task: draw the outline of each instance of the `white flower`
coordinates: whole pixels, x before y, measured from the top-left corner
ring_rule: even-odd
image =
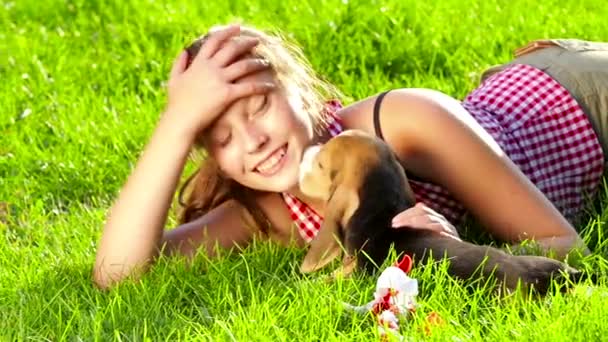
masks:
[[[398,267],[390,266],[382,272],[378,279],[376,289],[377,293],[378,292],[384,289],[393,289],[399,292],[402,292],[409,296],[414,296],[418,295],[418,285],[417,280],[409,277],[400,269]]]

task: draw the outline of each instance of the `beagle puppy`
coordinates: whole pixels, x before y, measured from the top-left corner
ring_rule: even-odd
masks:
[[[323,223],[317,235],[311,242],[310,247],[300,267],[301,272],[307,273],[322,269],[345,251],[341,271],[346,277],[356,269],[371,273],[377,265],[381,265],[388,255],[390,246],[393,245],[397,253],[405,253],[411,256],[416,264],[425,264],[428,260],[441,261],[444,257],[449,259],[448,274],[463,279],[493,276],[497,277],[498,283],[513,291],[521,283],[523,290],[535,289],[544,295],[549,289],[553,278],[565,280],[565,275],[578,279],[580,272],[557,260],[538,256],[518,256],[509,254],[497,248],[460,241],[425,230],[390,227],[392,218],[406,209],[415,205],[415,198],[404,171],[391,149],[383,140],[359,130],[346,130],[323,145],[317,145],[306,150],[302,159],[299,177],[301,191],[308,196],[324,200],[326,205]]]

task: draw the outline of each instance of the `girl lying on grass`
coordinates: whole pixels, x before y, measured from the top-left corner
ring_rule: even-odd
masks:
[[[437,91],[422,89],[397,89],[377,94],[344,107],[334,100],[341,96],[336,89],[316,76],[297,47],[253,28],[231,25],[214,29],[176,57],[170,73],[167,106],[140,159],[110,211],[98,248],[93,280],[104,289],[128,276],[140,276],[159,253],[191,256],[201,247],[211,256],[220,248],[243,247],[255,237],[304,247],[314,237],[323,218],[324,204],[304,196],[298,189],[298,167],[304,150],[312,144],[322,143],[344,129],[360,129],[381,137],[393,148],[409,176],[419,204],[394,217],[395,226],[409,225],[414,229],[428,229],[459,239],[457,228],[466,212],[471,213],[494,237],[515,244],[527,238],[562,257],[574,248],[587,249],[572,223],[581,212],[587,195],[596,193],[603,173],[608,139],[608,45],[576,40],[539,41],[526,46],[513,61],[484,72],[482,84],[461,102]],[[192,148],[205,150],[207,157],[197,170],[179,190],[180,199],[185,195],[178,228],[163,229],[183,169]]]

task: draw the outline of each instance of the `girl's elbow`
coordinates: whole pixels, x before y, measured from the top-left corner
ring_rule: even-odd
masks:
[[[98,259],[93,267],[92,274],[92,281],[95,286],[102,290],[108,290],[129,278],[130,279],[135,280],[139,279],[142,274],[145,273],[150,264],[149,262],[141,264],[131,263],[127,262],[109,261],[105,259],[98,258]]]
[[[549,255],[559,259],[565,259],[574,254],[585,256],[590,254],[591,252],[581,237],[575,232],[571,233],[567,233],[563,235],[543,238],[537,240],[538,243],[546,250]]]
[[[92,275],[92,279],[94,286],[101,290],[108,290],[115,284],[120,281],[110,277],[108,273],[103,270],[103,266],[96,264],[93,268]]]

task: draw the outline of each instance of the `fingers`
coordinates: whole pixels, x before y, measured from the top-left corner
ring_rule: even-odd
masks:
[[[268,92],[274,89],[277,86],[273,83],[269,82],[245,82],[232,84],[230,92],[229,91],[228,101],[233,101],[239,98]]]
[[[234,81],[246,75],[268,68],[270,64],[266,60],[257,58],[247,58],[238,61],[232,64],[225,69],[225,76],[228,81]]]
[[[422,214],[414,216],[401,220],[397,222],[393,226],[394,228],[403,227],[407,226],[408,227],[416,229],[427,229],[437,231],[446,231],[444,226],[445,222],[434,217]]]
[[[428,223],[428,219],[423,215],[413,212],[408,213],[402,212],[392,220],[392,227],[410,226],[418,226],[425,223]]]
[[[432,209],[421,203],[419,203],[415,206],[404,211],[395,216],[392,221],[392,227],[397,228],[408,227],[408,229],[424,229],[433,231],[443,236],[449,237],[461,241],[454,226],[449,221]]]
[[[425,224],[424,229],[425,229],[433,231],[441,235],[446,236],[451,236],[448,230],[447,232],[445,228],[441,223],[431,223],[426,225]]]
[[[450,238],[454,239],[458,241],[462,241],[459,236],[455,235],[454,234],[450,232],[450,233],[443,231],[438,233],[440,234],[439,235]]]
[[[443,220],[437,220],[433,218],[426,217],[418,216],[407,222],[393,226],[394,228],[401,229],[411,229],[428,230],[438,234],[442,236],[452,238],[459,241],[462,241],[455,231],[450,229],[451,225]]]
[[[421,203],[417,203],[414,207],[408,208],[407,210],[403,211],[394,217],[392,221],[392,225],[395,227],[396,226],[403,225],[406,223],[410,223],[413,218],[422,214],[423,214],[421,209],[424,207]]]
[[[231,25],[225,28],[215,31],[211,34],[203,45],[197,57],[201,56],[202,58],[207,59],[213,57],[215,53],[219,50],[222,44],[231,37],[237,35],[240,31],[240,26],[236,25]]]
[[[211,63],[217,67],[224,68],[229,68],[233,62],[237,60],[243,55],[251,52],[252,48],[259,44],[259,39],[255,37],[235,37],[240,31],[238,24],[225,28],[220,29],[211,33],[201,47],[199,52],[191,61],[191,65],[203,63],[203,60]],[[262,64],[245,63],[246,65],[242,65],[231,71],[233,75],[230,76],[234,79],[234,74],[241,74],[247,72],[258,70],[258,67],[265,66]],[[240,70],[237,68],[245,68],[245,70]]]
[[[217,52],[213,57],[215,64],[221,67],[227,66],[239,57],[246,53],[250,52],[253,47],[259,43],[259,39],[252,37],[241,37],[238,39],[232,39],[225,43]]]
[[[453,238],[458,240],[461,241],[455,229],[447,219],[446,219],[441,216],[428,216],[429,220],[433,222],[432,226],[436,226],[437,230],[440,234],[440,235]]]
[[[174,79],[186,69],[186,65],[188,57],[187,51],[183,50],[182,50],[173,63],[171,70],[170,69],[169,80],[170,80]]]

